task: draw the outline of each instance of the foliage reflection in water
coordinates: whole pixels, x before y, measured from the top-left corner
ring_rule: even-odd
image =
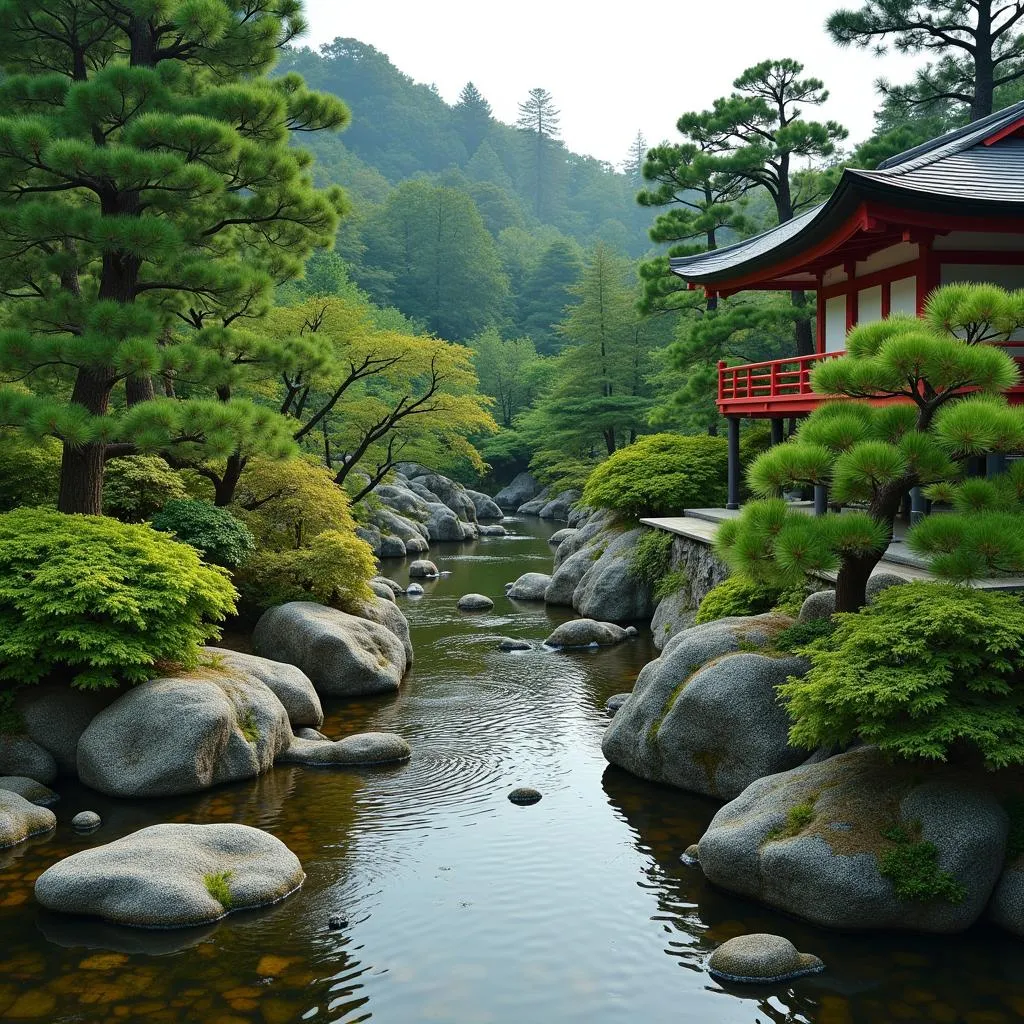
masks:
[[[630,687],[639,667],[654,654],[646,635],[608,651],[545,652],[539,641],[570,612],[506,601],[502,586],[523,572],[548,570],[550,525],[529,521],[508,524],[517,535],[431,553],[447,576],[427,583],[423,599],[400,599],[413,627],[417,666],[396,698],[330,705],[325,731],[339,736],[370,728],[401,732],[415,752],[407,766],[365,772],[280,767],[259,780],[192,797],[146,802],[111,801],[65,785],[57,833],[0,853],[0,1019],[74,1022],[138,1021],[284,1024],[294,1021],[475,1024],[661,1022],[856,1024],[897,1020],[1000,1024],[1024,1018],[1024,946],[986,929],[958,938],[833,936],[715,891],[679,857],[714,815],[715,803],[642,782],[606,765],[599,748],[606,697]],[[148,933],[43,913],[31,897],[33,879],[56,858],[162,820],[244,822],[270,830],[297,852],[309,876],[301,893],[277,906],[197,930]],[[827,973],[768,990],[725,990],[703,973],[703,959],[713,946],[737,933],[776,931],[827,960]],[[105,823],[97,833],[77,836],[66,823],[86,807],[100,811]],[[484,592],[496,601],[492,613],[458,613],[455,601],[465,592]],[[520,784],[539,787],[545,799],[530,808],[509,804],[505,794]],[[500,653],[496,642],[504,635],[537,641],[529,653]],[[347,923],[333,931],[327,922],[335,914]],[[404,583],[403,564],[388,571]]]

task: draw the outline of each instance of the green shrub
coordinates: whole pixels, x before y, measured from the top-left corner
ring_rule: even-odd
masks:
[[[686,508],[722,506],[726,501],[727,447],[724,438],[697,435],[658,434],[645,437],[617,452],[595,468],[586,481],[582,504],[610,509],[630,517],[680,514]]]
[[[233,901],[228,882],[234,877],[234,872],[230,870],[204,875],[204,885],[208,892],[226,911],[231,909]]]
[[[771,611],[782,593],[779,589],[760,581],[756,581],[740,575],[734,575],[729,577],[706,594],[700,603],[695,622],[700,625],[723,617],[757,615]]]
[[[53,438],[29,439],[22,432],[10,429],[0,429],[0,513],[24,506],[56,505],[61,461],[61,444]]]
[[[797,623],[779,632],[774,638],[773,646],[777,651],[785,653],[800,652],[804,648],[820,639],[831,635],[836,630],[836,622],[831,617],[814,619],[804,623]]]
[[[172,534],[179,540],[197,549],[207,562],[235,569],[256,548],[252,532],[228,511],[199,499],[171,499],[153,518],[151,524],[155,529]]]
[[[673,535],[663,530],[651,529],[643,532],[631,553],[629,570],[632,576],[640,582],[653,587],[670,571]]]
[[[185,485],[181,477],[159,456],[140,456],[115,457],[107,463],[104,476],[103,510],[105,514],[125,522],[138,523],[149,519],[169,501],[187,497]]]
[[[901,900],[927,901],[939,899],[952,904],[960,904],[966,896],[966,888],[951,873],[938,869],[938,848],[931,842],[916,840],[901,826],[893,826],[882,833],[893,845],[882,853],[879,859],[879,871],[892,882],[896,896]]]
[[[1024,763],[1024,605],[1014,596],[945,584],[917,582],[885,590],[866,609],[836,616],[836,630],[805,648],[813,666],[804,679],[790,679],[779,690],[794,723],[790,735],[792,744],[811,749],[821,746],[844,747],[857,740],[875,744],[892,757],[939,760],[980,754],[990,769]]]
[[[162,662],[194,668],[203,642],[220,634],[212,623],[234,611],[235,592],[225,570],[204,565],[194,549],[146,526],[124,524],[105,517],[67,515],[40,508],[24,508],[0,515],[0,681],[17,685],[52,677],[85,689],[139,682],[151,677]]]

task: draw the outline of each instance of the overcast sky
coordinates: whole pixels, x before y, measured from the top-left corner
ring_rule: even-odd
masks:
[[[878,59],[870,52],[834,46],[822,24],[840,0],[677,0],[669,4],[609,3],[605,0],[518,0],[514,4],[481,0],[305,0],[310,27],[302,43],[315,47],[338,36],[354,37],[385,52],[397,67],[418,81],[435,84],[447,102],[454,102],[467,79],[476,83],[501,121],[514,122],[519,101],[535,85],[549,89],[561,110],[562,134],[570,149],[620,163],[639,128],[652,144],[675,135],[675,120],[685,110],[701,109],[730,91],[731,82],[745,67],[767,58],[795,57],[806,65],[806,73],[823,79],[831,95],[822,113],[848,126],[852,143],[870,135],[877,98],[872,85],[880,74],[897,81],[908,79],[918,59],[891,55]]]

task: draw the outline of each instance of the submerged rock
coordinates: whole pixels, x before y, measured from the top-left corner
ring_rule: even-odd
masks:
[[[493,524],[491,525],[481,525],[477,527],[478,533],[480,537],[488,536],[503,537],[509,535],[505,527],[499,524]]]
[[[51,789],[35,780],[24,776],[0,776],[0,789],[15,793],[34,804],[45,807],[56,803],[59,799],[59,795]]]
[[[575,619],[561,624],[545,639],[545,644],[551,647],[564,648],[596,646],[610,646],[621,642],[628,638],[626,630],[614,623],[596,621],[592,619]]]
[[[275,903],[297,890],[305,878],[299,859],[278,839],[265,831],[240,824],[172,824],[150,826],[110,843],[73,854],[44,871],[35,884],[36,899],[47,909],[64,913],[85,914],[123,925],[156,928],[183,927],[213,922],[232,911]]]
[[[433,578],[439,576],[439,571],[435,563],[429,560],[422,559],[413,561],[409,566],[408,571],[410,578]]]
[[[551,577],[545,574],[534,572],[528,572],[519,577],[505,595],[511,600],[530,601],[544,601],[544,596]]]
[[[790,941],[778,935],[755,933],[730,939],[717,948],[709,958],[708,969],[712,976],[728,982],[764,984],[782,982],[824,970],[824,962],[814,955],[799,952]]]
[[[47,808],[37,805],[18,793],[7,789],[0,789],[0,848],[13,846],[33,836],[47,832],[56,827],[56,818],[53,812]]]
[[[519,787],[514,789],[507,795],[510,802],[521,805],[528,805],[533,804],[541,800],[542,794],[536,789],[529,787]]]
[[[93,831],[102,824],[102,820],[99,814],[91,810],[88,810],[77,813],[71,820],[72,827],[78,831],[85,832]]]
[[[282,752],[278,759],[278,763],[293,763],[309,765],[370,765],[404,761],[411,757],[411,749],[406,741],[395,733],[369,732],[349,736],[336,741],[312,740],[295,737],[287,749]]]
[[[487,611],[492,609],[494,605],[493,600],[486,596],[481,594],[472,593],[461,596],[457,604],[459,610],[469,612]]]
[[[423,596],[424,592],[424,588],[418,583],[410,583],[405,592],[406,596],[413,597]]]
[[[397,691],[408,666],[405,644],[392,630],[381,624],[312,602],[291,602],[270,609],[257,621],[252,640],[254,649],[284,658],[304,671],[320,693],[329,696],[358,696]],[[397,607],[378,600],[378,609],[388,609]]]
[[[793,621],[784,617],[768,615],[721,620],[685,630],[670,641],[660,657],[644,666],[639,674],[631,696],[606,730],[601,746],[608,760],[638,776],[723,800],[735,797],[757,779],[801,764],[807,753],[788,746],[789,719],[776,696],[776,686],[807,668],[802,659],[773,657],[740,651],[740,647],[765,647],[778,630]]]
[[[517,651],[533,650],[533,645],[526,641],[509,638],[503,638],[498,645],[499,650],[508,652]]]
[[[131,688],[93,719],[78,744],[78,770],[83,783],[107,795],[122,797],[155,797],[197,792],[218,784],[252,778],[270,769],[277,754],[287,746],[293,732],[282,701],[259,679],[228,667],[199,669],[195,674],[154,679]]]
[[[710,882],[825,927],[847,930],[907,930],[952,934],[967,928],[980,917],[1001,873],[1008,829],[1007,816],[993,795],[972,777],[947,766],[888,762],[875,747],[861,747],[820,762],[759,779],[718,811],[699,843],[700,862]]]

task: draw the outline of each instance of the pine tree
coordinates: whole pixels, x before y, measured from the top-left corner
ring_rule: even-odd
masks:
[[[552,166],[557,142],[560,136],[559,121],[559,110],[555,107],[553,97],[545,88],[535,88],[530,90],[528,98],[519,105],[519,116],[515,125],[529,140],[532,164],[534,203],[534,211],[537,217],[543,219],[548,201],[547,195],[549,182],[553,172]]]
[[[623,164],[623,171],[631,180],[634,185],[639,185],[643,179],[643,169],[648,153],[648,145],[647,140],[642,130],[638,130],[637,134],[630,146]]]
[[[1024,3],[1019,0],[867,0],[858,9],[843,8],[828,17],[827,29],[837,44],[871,48],[879,55],[886,54],[889,39],[900,53],[927,53],[938,58],[923,69],[909,86],[893,86],[884,78],[877,83],[880,91],[912,106],[946,99],[969,110],[971,121],[993,113],[995,90],[1024,78]]]
[[[313,246],[329,244],[337,226],[341,195],[312,189],[307,155],[289,145],[291,133],[339,127],[349,118],[340,100],[308,92],[297,75],[266,79],[279,48],[304,27],[299,3],[170,0],[159,9],[107,0],[9,0],[4,4],[0,56],[5,77],[0,84],[0,283],[11,313],[0,336],[0,375],[31,384],[46,378],[48,397],[0,386],[0,424],[16,425],[34,436],[53,435],[63,443],[59,508],[66,512],[100,513],[104,459],[139,447],[158,448],[176,441],[230,451],[253,418],[223,403],[154,398],[153,377],[172,373],[180,334],[171,329],[195,302],[225,312],[263,303],[274,282],[296,275]]]
[[[469,154],[474,154],[484,139],[492,124],[492,108],[471,80],[464,87],[454,108],[456,124]]]
[[[578,283],[583,267],[578,246],[566,239],[559,239],[545,249],[538,262],[526,279],[519,301],[519,324],[536,345],[541,354],[550,355],[559,351],[565,340],[556,328],[574,299],[573,287]]]
[[[866,582],[892,540],[895,518],[912,488],[956,483],[969,460],[995,453],[1024,452],[1024,418],[1019,407],[1010,407],[1003,395],[1020,379],[1016,362],[999,346],[1024,324],[1024,296],[988,285],[946,285],[931,294],[923,319],[898,316],[855,328],[847,338],[846,355],[819,364],[810,380],[815,393],[847,399],[826,402],[804,420],[794,438],[759,457],[748,473],[753,491],[770,497],[796,486],[827,485],[832,506],[855,506],[840,513],[814,517],[792,510],[777,496],[748,504],[738,518],[721,525],[715,542],[720,552],[740,574],[781,582],[797,582],[808,572],[837,570],[836,603],[838,611],[857,611],[865,602]],[[1002,516],[994,495],[987,495],[995,519],[926,523],[913,527],[907,543],[936,558],[935,571],[961,579],[999,569],[1024,569],[1024,543],[1019,518]],[[996,492],[998,484],[967,480],[965,499],[979,498],[977,484]],[[1011,548],[1008,566],[997,557]],[[1019,473],[1010,482],[1024,486]]]

